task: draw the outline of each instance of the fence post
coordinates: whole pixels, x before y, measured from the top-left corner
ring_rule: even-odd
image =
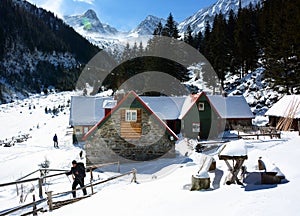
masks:
[[[33,216],[37,216],[37,210],[36,212],[37,209],[36,204],[35,200],[36,201],[35,199],[35,195],[33,195]]]
[[[94,193],[92,180],[91,182],[91,190],[92,196]]]
[[[90,168],[90,181],[92,182],[93,181],[93,177],[92,168]]]
[[[90,170],[90,174],[91,178],[90,179],[91,186],[91,190],[92,196],[94,194],[93,185],[92,181],[93,183],[93,178],[92,167]]]
[[[42,185],[43,183],[43,178],[39,178],[38,180],[39,190],[39,196],[40,198],[43,197]]]
[[[48,202],[49,210],[52,211],[53,209],[52,195],[52,191],[47,191],[49,192],[46,192],[48,200]]]
[[[135,168],[132,169],[133,177],[131,181],[132,182],[137,183],[136,175],[137,171]]]

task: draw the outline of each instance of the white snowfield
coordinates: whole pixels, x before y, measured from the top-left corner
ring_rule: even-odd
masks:
[[[176,144],[177,154],[176,158],[129,164],[121,164],[121,173],[125,173],[133,168],[137,169],[137,178],[138,184],[131,182],[132,175],[117,179],[95,188],[96,194],[88,198],[53,211],[44,213],[39,212],[38,215],[106,215],[151,216],[170,215],[174,216],[189,215],[243,215],[256,216],[299,215],[300,209],[299,201],[300,197],[299,189],[300,179],[299,159],[300,151],[300,137],[297,132],[285,132],[280,139],[270,139],[266,137],[259,140],[243,140],[245,149],[231,148],[232,155],[243,151],[248,157],[245,163],[248,172],[257,172],[257,161],[260,156],[265,163],[268,172],[276,168],[287,178],[281,184],[267,185],[258,184],[257,179],[243,186],[234,184],[228,185],[224,184],[225,178],[229,172],[225,162],[218,159],[218,153],[221,147],[205,152],[216,160],[217,170],[208,172],[211,180],[210,190],[190,191],[192,175],[196,174],[201,164],[199,153],[192,150],[191,145],[183,138]],[[16,143],[11,147],[0,146],[0,184],[16,180],[40,168],[39,164],[43,163],[46,159],[50,161],[50,168],[69,170],[73,159],[80,161],[79,154],[82,148],[72,144],[68,126],[69,118],[69,107],[63,108],[57,115],[45,114],[45,107],[51,108],[69,104],[68,102],[73,92],[65,92],[42,96],[35,96],[28,99],[0,106],[0,119],[1,125],[0,140],[6,141],[23,134],[29,134],[28,141]],[[17,195],[16,185],[4,187],[0,187],[0,214],[11,208],[31,202],[33,193],[38,198],[37,182],[23,184],[24,192],[27,196],[24,203],[19,203],[21,197]],[[48,183],[43,186],[43,191],[52,191],[56,193],[71,190],[71,178],[64,175],[50,178]],[[118,174],[116,166],[112,166],[110,171],[94,172],[94,179],[104,179]],[[52,138],[55,132],[58,137],[59,149],[54,148]],[[28,209],[10,215],[21,215],[32,209]],[[71,194],[61,197],[63,199],[71,199]],[[86,184],[90,181],[89,174],[85,179]],[[38,206],[48,208],[46,202]],[[82,196],[81,190],[76,193],[78,197]],[[37,177],[38,173],[29,177]],[[91,193],[90,187],[87,194]],[[17,185],[20,191],[21,185]],[[231,147],[236,143],[232,142]]]

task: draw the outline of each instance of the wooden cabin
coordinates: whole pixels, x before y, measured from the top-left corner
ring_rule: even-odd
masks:
[[[158,117],[140,97],[133,92],[130,92],[101,120],[84,136],[86,152],[86,161],[87,165],[97,164],[106,162],[119,161],[123,162],[136,161],[143,161],[155,159],[164,156],[171,157],[175,157],[175,142],[178,138],[174,132]]]

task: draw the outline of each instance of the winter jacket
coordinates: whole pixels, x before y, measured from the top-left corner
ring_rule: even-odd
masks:
[[[77,163],[75,167],[72,167],[70,171],[65,174],[67,175],[71,175],[71,174],[73,175],[75,179],[79,179],[79,180],[84,178],[86,176],[84,164],[80,162],[78,163]]]

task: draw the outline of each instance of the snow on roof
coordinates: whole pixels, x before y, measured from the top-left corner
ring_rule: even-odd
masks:
[[[267,116],[288,117],[286,116],[288,116],[292,114],[294,117],[295,118],[299,119],[300,117],[300,95],[286,95],[283,97],[268,110],[265,114]]]
[[[69,124],[73,126],[80,125],[94,125],[98,122],[104,117],[105,113],[104,105],[104,101],[108,100],[112,101],[112,98],[108,97],[97,97],[77,96],[72,96],[71,98],[71,102],[70,117]]]
[[[76,96],[72,96],[71,102],[70,125],[76,126],[77,125],[94,125],[104,118],[106,108],[112,109],[118,102],[111,97],[98,97]],[[189,110],[193,105],[200,95],[193,95],[178,97],[169,97],[165,96],[155,97],[143,96],[139,97],[160,119],[165,120],[181,119]],[[211,103],[215,108],[221,117],[229,119],[232,118],[254,118],[254,117],[244,97],[242,96],[237,96],[223,97],[219,95],[214,95],[210,96],[207,96]]]
[[[228,119],[237,119],[254,118],[254,116],[250,109],[250,108],[247,102],[243,96],[232,96],[224,97],[220,95],[206,95],[208,99],[212,105],[216,110],[220,116],[221,118]],[[181,116],[180,114],[179,119],[182,119],[197,100],[201,95],[197,94],[198,95],[191,95],[187,97],[182,107]]]
[[[177,118],[182,119],[184,117],[194,104],[200,95],[198,94],[192,94],[194,95],[190,95],[186,97],[184,103],[183,103],[180,116]]]
[[[153,97],[141,96],[140,98],[143,100],[146,105],[150,107],[150,108],[157,116],[163,120],[172,120],[177,119],[181,112],[181,109],[185,100],[185,97],[168,97],[164,96],[158,97]]]
[[[247,102],[243,96],[234,96],[224,97],[220,95],[207,95],[211,103],[215,108],[219,114],[221,118],[232,119],[240,118],[241,119],[250,118],[254,118],[254,116],[250,109],[250,108]]]

